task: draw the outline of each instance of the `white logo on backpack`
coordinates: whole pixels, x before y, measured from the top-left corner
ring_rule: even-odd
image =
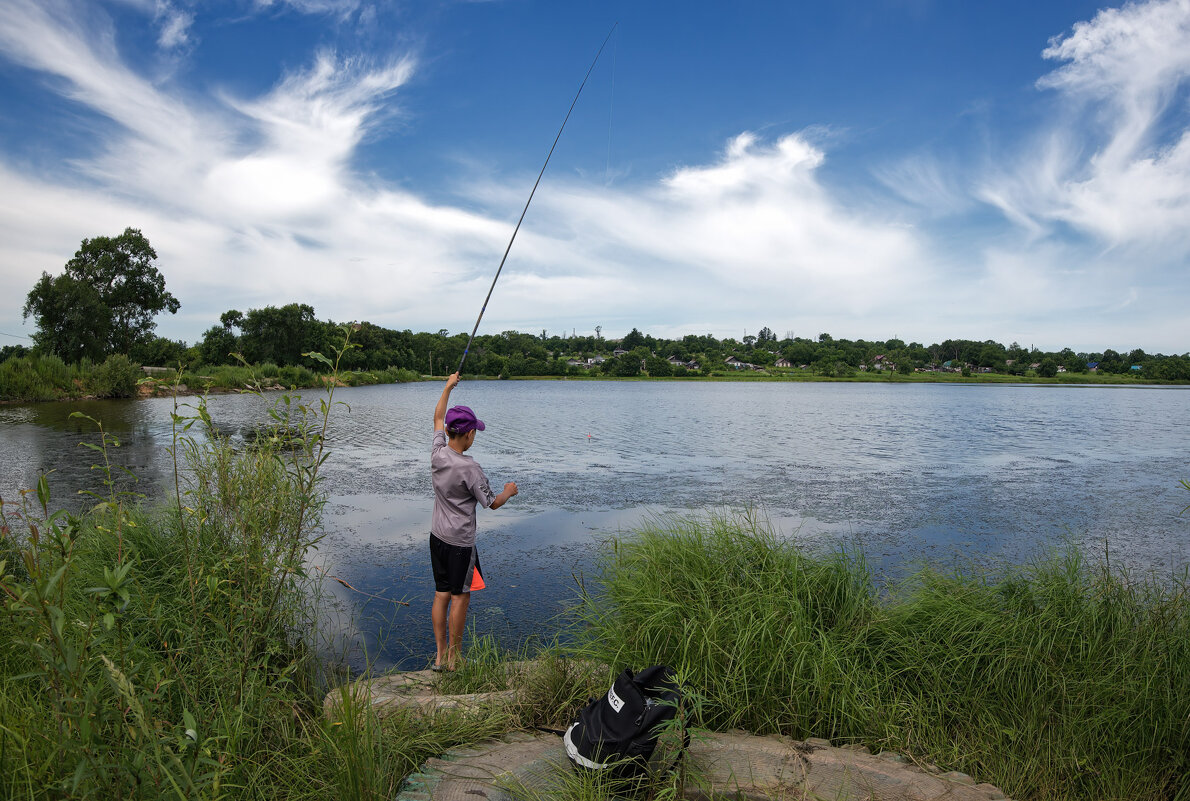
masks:
[[[608,697],[608,701],[617,714],[619,713],[624,705],[624,700],[619,697],[615,692],[613,687],[609,688]]]

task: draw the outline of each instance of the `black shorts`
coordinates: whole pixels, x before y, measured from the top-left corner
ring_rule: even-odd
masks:
[[[481,589],[485,586],[481,574],[477,549],[473,546],[457,546],[446,543],[430,532],[430,552],[436,592],[447,592],[456,595]]]

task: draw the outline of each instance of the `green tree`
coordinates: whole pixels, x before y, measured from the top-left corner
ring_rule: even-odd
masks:
[[[67,273],[54,277],[44,272],[27,297],[23,312],[24,318],[34,317],[38,330],[31,336],[38,349],[51,353],[68,362],[75,362],[85,357],[100,362],[106,354],[111,317],[94,287]]]
[[[673,373],[673,369],[667,360],[657,356],[648,356],[645,361],[645,367],[649,376],[656,377],[670,377]]]
[[[209,365],[221,365],[233,363],[232,354],[238,350],[238,343],[237,338],[229,329],[222,326],[213,326],[206,331],[198,347],[203,363]]]
[[[645,344],[645,337],[638,329],[634,327],[629,334],[625,335],[619,346],[628,352]]]
[[[239,328],[243,325],[244,316],[240,311],[232,309],[225,312],[220,316],[220,321],[223,327],[229,331],[233,328]]]
[[[1053,377],[1057,375],[1057,362],[1052,358],[1047,356],[1041,361],[1037,370],[1038,375],[1044,377]]]
[[[128,355],[134,362],[144,365],[167,366],[175,366],[184,360],[184,355],[187,348],[185,341],[177,341],[154,335],[136,343]]]
[[[131,352],[134,345],[145,342],[157,325],[153,319],[161,312],[176,313],[182,304],[165,289],[165,278],[154,265],[158,254],[138,229],[126,229],[117,237],[97,237],[83,240],[79,249],[65,266],[65,275],[77,282],[73,287],[44,273],[25,304],[25,318],[34,315],[46,341],[45,348],[63,355],[60,349],[64,342],[80,344],[88,339],[99,339],[99,343],[88,343],[86,350],[100,349],[99,355]],[[92,326],[102,319],[99,333],[68,332],[63,340],[61,302],[55,302],[55,296],[82,301],[84,306],[75,317],[64,315],[68,325]],[[79,284],[89,287],[93,295],[80,288]]]
[[[1145,375],[1166,380],[1190,381],[1190,355],[1158,357],[1145,369]]]
[[[6,345],[0,348],[0,363],[10,358],[19,358],[28,354],[28,349],[22,345],[17,344],[15,345]]]
[[[323,350],[325,326],[316,320],[313,307],[306,304],[291,303],[281,307],[267,307],[249,310],[240,325],[242,332],[240,343],[245,359],[252,363],[270,362],[282,366],[303,364],[302,353]]]
[[[98,359],[110,353],[129,354],[134,346],[147,340],[156,326],[154,319],[161,311],[177,312],[181,303],[166,290],[164,277],[154,265],[157,254],[140,230],[128,228],[119,236],[84,239],[74,257],[66,263],[64,275],[53,278],[44,273],[27,298],[23,316],[34,316],[39,329],[33,340],[42,348],[72,361],[85,356]]]
[[[603,368],[605,374],[620,377],[628,377],[640,375],[641,370],[641,358],[637,355],[633,353],[626,353],[608,360],[604,363]]]
[[[1005,349],[1000,345],[990,340],[984,343],[980,349],[978,358],[974,360],[981,367],[991,368],[997,372],[1003,372],[1005,357]]]

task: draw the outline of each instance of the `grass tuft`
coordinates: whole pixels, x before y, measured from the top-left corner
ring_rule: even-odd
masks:
[[[1013,797],[1039,799],[1168,799],[1190,795],[1190,603],[1186,583],[1134,576],[1086,561],[1073,549],[1005,574],[945,573],[925,569],[881,595],[862,559],[844,554],[812,555],[750,516],[660,519],[608,546],[599,589],[588,592],[576,614],[586,632],[582,655],[612,665],[668,664],[682,670],[701,695],[700,725],[863,743],[955,768],[1000,786]]]

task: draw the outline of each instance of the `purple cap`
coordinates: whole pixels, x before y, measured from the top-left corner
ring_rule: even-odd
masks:
[[[464,434],[472,430],[484,431],[485,423],[478,419],[472,410],[466,406],[459,405],[451,408],[446,412],[445,423],[447,430],[455,434]]]

